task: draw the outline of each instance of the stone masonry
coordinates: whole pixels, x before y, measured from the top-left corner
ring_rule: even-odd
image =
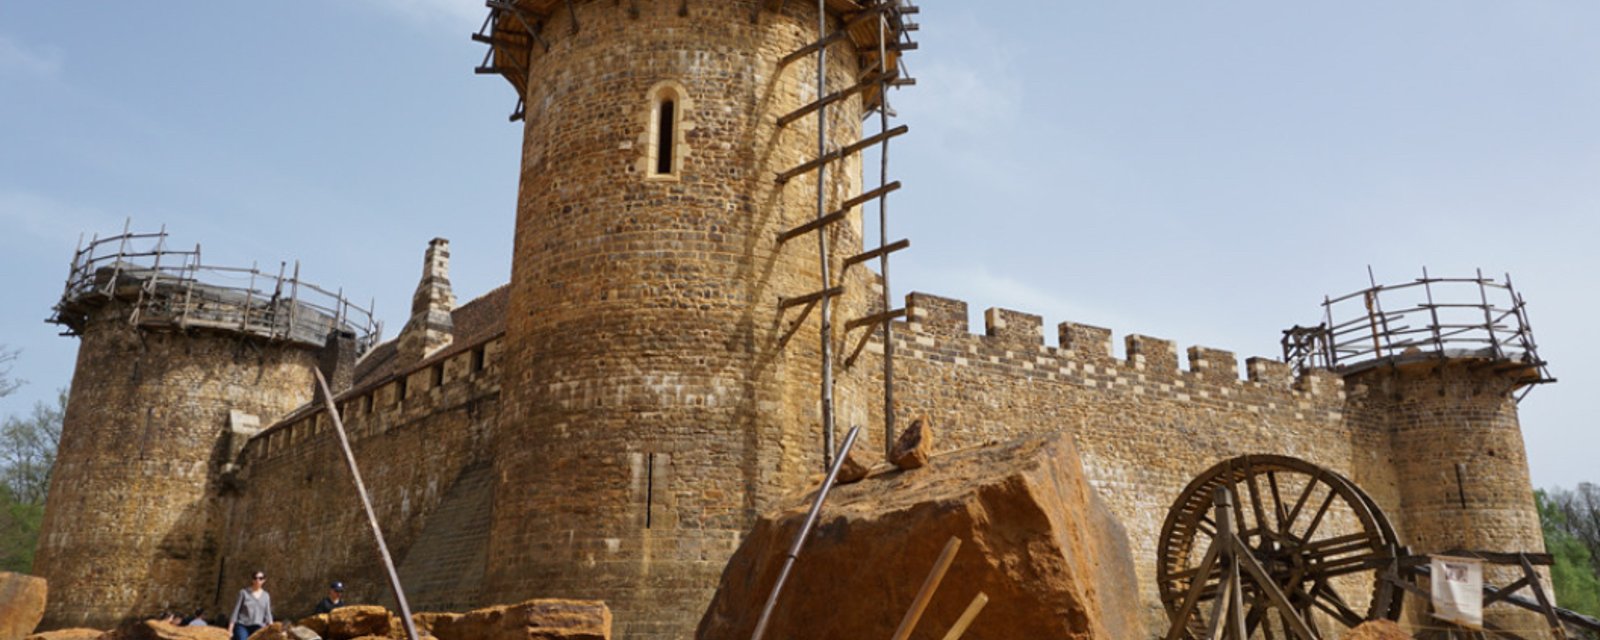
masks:
[[[773,176],[812,158],[817,140],[815,113],[780,127],[778,117],[816,99],[816,58],[779,62],[816,38],[816,5],[748,0],[520,1],[540,36],[513,80],[527,102],[511,282],[458,307],[448,283],[448,242],[430,242],[408,325],[397,340],[369,347],[354,364],[351,341],[335,331],[323,349],[214,331],[170,331],[130,324],[126,301],[110,300],[88,315],[38,557],[53,592],[46,627],[102,626],[167,607],[222,609],[253,570],[266,569],[283,615],[304,613],[332,579],[344,580],[354,601],[385,602],[387,588],[328,418],[310,392],[317,367],[338,382],[335,399],[414,609],[461,609],[540,597],[606,600],[620,638],[686,638],[693,632],[732,553],[757,516],[821,470],[820,353],[824,333],[818,308],[779,302],[821,290],[818,232],[780,243],[778,235],[816,216],[817,173],[779,184]],[[1516,552],[1543,550],[1512,393],[1526,378],[1494,364],[1445,358],[1338,374],[1249,357],[1243,379],[1233,352],[1190,346],[1185,368],[1173,341],[1128,334],[1117,357],[1111,330],[1062,321],[1057,347],[1045,344],[1043,317],[991,308],[979,333],[970,332],[966,302],[914,292],[894,328],[896,420],[931,417],[939,453],[1044,433],[1067,432],[1081,451],[1086,477],[1127,529],[1137,572],[1140,612],[1150,629],[1165,629],[1154,582],[1156,537],[1166,510],[1191,478],[1219,461],[1249,452],[1289,455],[1341,472],[1372,495],[1408,544],[1425,551],[1468,545]],[[832,327],[838,432],[860,424],[864,459],[882,450],[882,341],[846,367],[847,320],[878,311],[876,276],[841,260],[863,250],[860,210],[820,232],[832,246]],[[829,106],[827,142],[835,149],[858,140],[869,100],[855,93]],[[865,55],[844,38],[827,46],[829,87],[846,87],[864,74]],[[864,190],[858,159],[831,164],[822,197],[829,210]],[[852,0],[829,0],[827,20],[836,22],[859,7]]]

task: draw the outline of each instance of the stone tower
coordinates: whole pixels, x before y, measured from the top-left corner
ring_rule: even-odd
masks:
[[[780,117],[818,100],[816,55],[782,59],[820,38],[816,2],[634,0],[629,2],[525,0],[497,16],[492,39],[499,69],[524,96],[526,124],[507,330],[504,411],[498,433],[497,483],[487,592],[501,601],[533,596],[604,598],[617,615],[619,638],[673,638],[690,636],[725,562],[756,513],[822,469],[819,314],[779,302],[822,290],[817,232],[783,243],[777,236],[818,217],[816,171],[779,185],[775,175],[817,157],[818,115],[814,112],[781,125]],[[824,226],[831,257],[835,344],[843,344],[845,320],[868,312],[872,274],[842,262],[862,249],[860,211],[852,209],[841,223]],[[866,423],[876,393],[863,370],[839,366],[833,389],[839,431]],[[866,45],[848,36],[826,45],[827,94],[853,87],[872,71]],[[847,90],[826,108],[828,146],[833,150],[857,142],[871,93]],[[862,192],[859,155],[830,164],[821,194],[831,212]],[[858,2],[830,2],[824,19],[831,28],[863,11]],[[876,54],[877,20],[869,28]]]
[[[127,234],[93,243],[78,253],[65,293],[52,319],[81,340],[33,571],[50,581],[51,595],[42,628],[81,627],[107,628],[135,616],[150,616],[166,607],[185,608],[216,600],[220,577],[219,539],[226,527],[225,501],[236,452],[261,423],[310,400],[319,361],[328,367],[347,366],[353,345],[342,301],[316,300],[299,279],[256,275],[269,289],[227,287],[198,281],[213,270],[198,265],[199,252],[165,251],[163,234]],[[143,240],[157,243],[154,249],[135,249]],[[329,370],[330,379],[349,378],[340,371]]]
[[[1330,326],[1342,326],[1333,341],[1341,353],[1333,369],[1344,374],[1352,419],[1362,432],[1386,441],[1363,443],[1367,452],[1387,451],[1390,465],[1369,465],[1357,480],[1389,513],[1403,541],[1416,553],[1438,553],[1452,550],[1543,553],[1544,542],[1517,412],[1518,397],[1532,385],[1551,381],[1536,351],[1520,297],[1506,283],[1484,278],[1433,278],[1425,276],[1399,285],[1378,286],[1346,297],[1346,315],[1330,314]],[[1486,567],[1485,582],[1504,586],[1522,575],[1521,569]],[[1531,625],[1513,624],[1512,628],[1538,628],[1535,616]]]

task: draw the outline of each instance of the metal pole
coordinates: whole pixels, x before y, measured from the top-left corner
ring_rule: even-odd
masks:
[[[765,633],[779,597],[793,567],[820,514],[821,509],[834,484],[843,462],[848,455],[860,432],[860,426],[855,426],[848,431],[845,440],[827,474],[801,528],[797,533],[771,592],[763,608],[762,612],[752,636],[752,640],[761,640]]]
[[[367,519],[377,544],[381,558],[397,600],[404,628],[410,640],[419,639],[403,589],[380,527],[372,507],[339,413],[333,401],[333,395],[320,369],[312,368],[324,401],[325,408],[333,424],[348,467],[351,473]]]
[[[833,382],[831,336],[831,300],[827,291],[831,285],[830,259],[826,229],[819,229],[817,233],[822,289],[820,300],[820,350],[822,361],[820,396],[823,427],[823,468],[831,468],[834,445]],[[825,216],[827,166],[824,162],[817,170],[816,197],[816,216],[819,220]],[[819,159],[826,155],[828,107],[824,102],[817,112],[817,152]],[[817,53],[817,88],[816,99],[820,102],[826,94],[826,46],[821,46]],[[826,0],[817,0],[819,40],[827,36],[827,13]]]

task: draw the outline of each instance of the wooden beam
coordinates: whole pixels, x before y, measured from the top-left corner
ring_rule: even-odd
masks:
[[[883,246],[846,258],[843,265],[847,268],[855,264],[866,261],[891,253],[908,248],[911,245],[909,239],[900,239],[902,240]]]
[[[960,617],[942,640],[959,640],[976,617],[986,605],[988,601],[988,596],[980,591],[974,598]]]
[[[846,332],[865,326],[878,325],[894,319],[904,317],[907,313],[907,309],[901,308],[878,313],[846,322]]]
[[[922,616],[934,593],[943,579],[961,545],[961,540],[956,537],[951,537],[944,548],[915,598],[910,609],[906,613],[891,640],[907,640]]]
[[[824,297],[828,297],[840,295],[844,292],[844,286],[837,286],[797,297],[784,297],[779,299],[779,309],[786,309],[795,306],[805,304],[822,299]]]
[[[831,161],[850,156],[872,146],[909,132],[908,126],[902,125],[893,129],[875,134],[837,150],[832,151],[818,158],[778,174],[776,180],[779,184],[783,184],[797,176],[816,169]]]
[[[782,127],[819,110],[831,104],[845,99],[881,82],[891,81],[897,76],[898,71],[886,73],[875,73],[861,80],[855,85],[823,97],[798,109],[778,118],[777,125]]]
[[[833,212],[799,226],[778,234],[777,240],[780,244],[794,238],[819,229],[825,226],[842,220],[849,211],[846,209]]]

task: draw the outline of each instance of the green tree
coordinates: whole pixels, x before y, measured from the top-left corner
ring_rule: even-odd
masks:
[[[63,389],[54,404],[37,403],[30,415],[11,416],[0,422],[0,570],[26,573],[30,571],[61,430],[68,394]]]
[[[1600,578],[1595,571],[1589,548],[1569,530],[1572,524],[1559,504],[1550,498],[1544,490],[1534,492],[1540,514],[1547,551],[1554,557],[1551,575],[1558,604],[1562,607],[1592,616],[1600,616]]]

